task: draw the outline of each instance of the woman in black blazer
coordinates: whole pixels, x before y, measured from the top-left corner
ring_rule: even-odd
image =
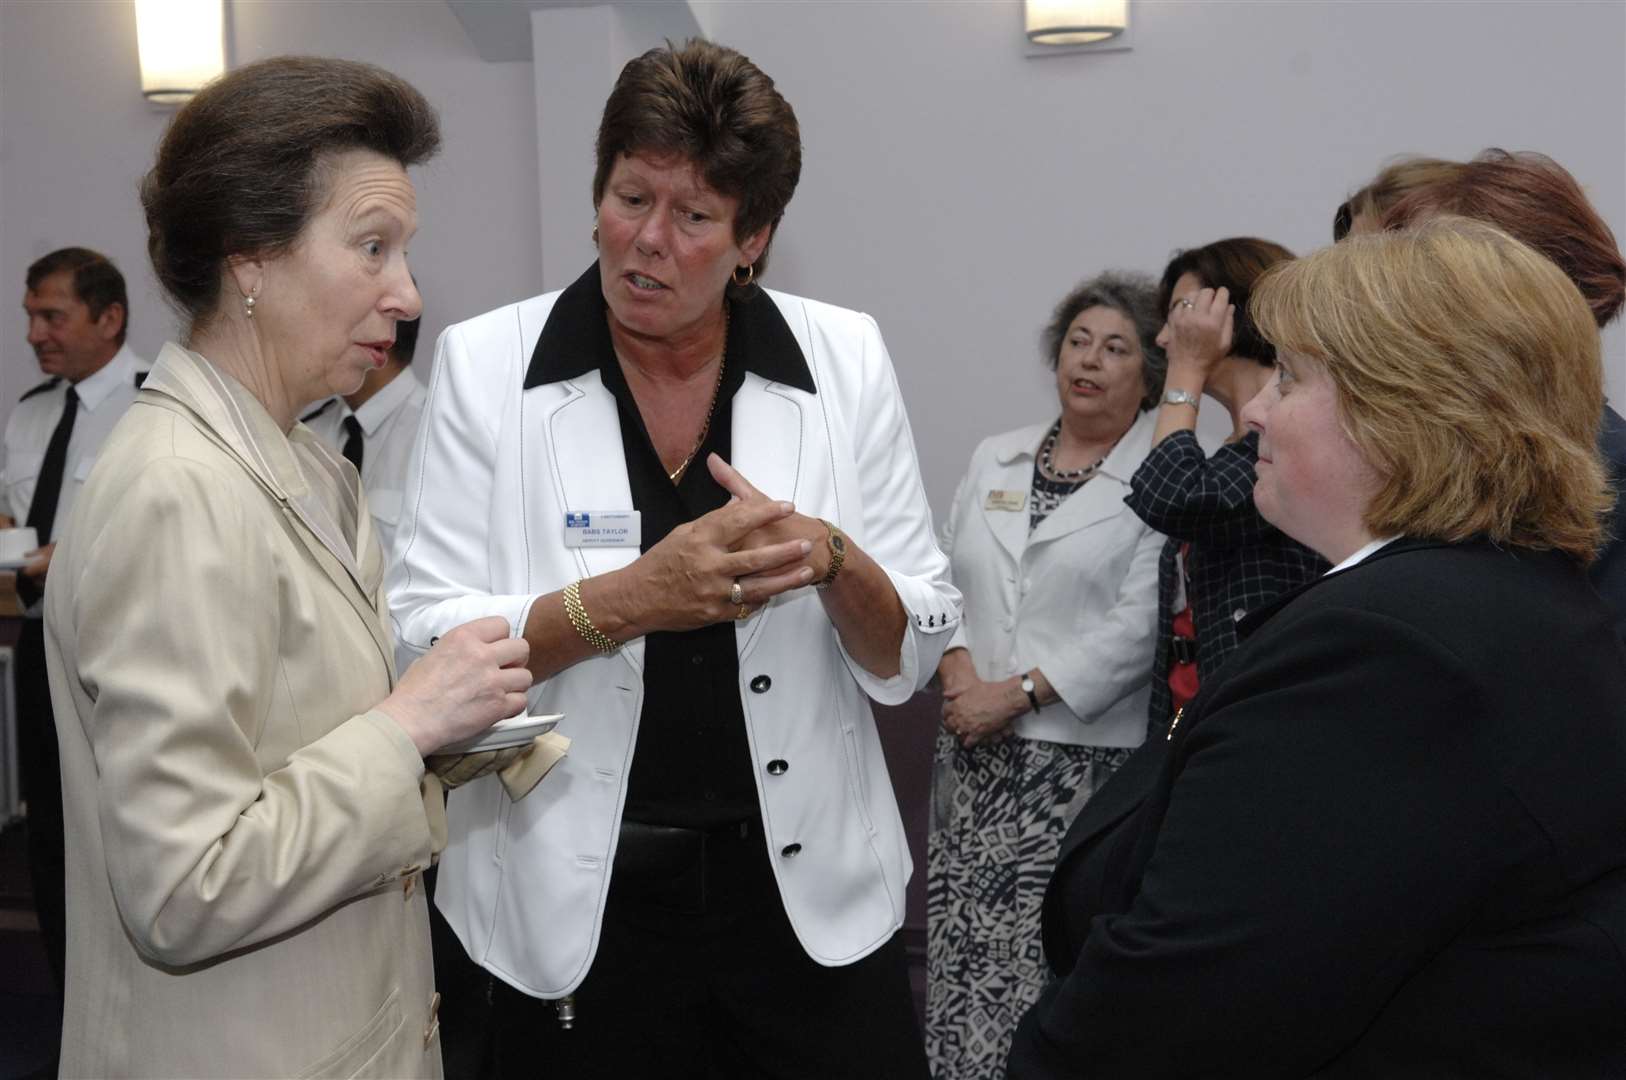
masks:
[[[1246,412],[1261,438],[1256,504],[1268,520],[1335,563],[1332,573],[1244,619],[1241,648],[1176,719],[1162,746],[1135,756],[1083,811],[1065,840],[1045,904],[1045,947],[1057,976],[1019,1026],[1008,1065],[1011,1079],[1073,1077],[1626,1077],[1626,656],[1583,570],[1601,542],[1610,498],[1594,440],[1602,399],[1597,330],[1577,289],[1548,261],[1491,227],[1443,217],[1414,232],[1355,238],[1274,272],[1255,294],[1254,318],[1278,349],[1279,375]]]

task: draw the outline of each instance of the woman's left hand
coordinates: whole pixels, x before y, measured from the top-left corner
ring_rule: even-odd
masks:
[[[812,548],[801,564],[813,572],[812,582],[820,581],[828,571],[829,551],[827,540],[828,530],[820,520],[796,512],[782,517],[756,529],[738,541],[733,550],[746,551],[794,540],[806,540],[812,542]],[[766,495],[757,489],[738,471],[716,454],[708,456],[707,466],[715,480],[735,498],[744,501],[768,499]],[[752,575],[738,579],[748,595],[754,596],[760,591],[752,588],[757,579],[767,576],[777,578],[800,569],[794,561],[775,568],[771,575]]]
[[[957,693],[945,692],[942,713],[945,728],[960,739],[962,746],[967,748],[1001,737],[1013,721],[1027,709],[1029,704],[1020,687],[1010,680],[991,682],[976,680],[967,688]]]
[[[817,595],[850,660],[872,676],[889,680],[902,672],[901,647],[908,629],[908,618],[895,588],[884,569],[848,537],[838,577]],[[792,541],[809,544],[799,563],[794,560],[774,568],[769,578],[760,573],[738,578],[744,603],[739,618],[786,589],[772,585],[790,570],[797,585],[814,585],[827,579],[833,560],[830,528],[822,521],[795,512],[767,521],[737,540],[731,547],[737,554]],[[720,456],[711,453],[706,464],[715,480],[741,503],[766,502],[768,498]]]
[[[1217,289],[1203,288],[1188,299],[1182,299],[1173,306],[1167,318],[1171,336],[1167,351],[1170,368],[1187,367],[1206,375],[1220,359],[1229,354],[1233,343],[1235,306],[1229,302],[1229,292],[1224,286]]]

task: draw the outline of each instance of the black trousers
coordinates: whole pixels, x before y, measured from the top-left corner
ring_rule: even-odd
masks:
[[[841,967],[824,967],[806,956],[785,914],[758,825],[709,833],[693,859],[670,874],[623,873],[623,855],[618,853],[597,954],[574,998],[575,1025],[562,1029],[554,1003],[532,998],[498,982],[493,994],[496,1073],[503,1078],[714,1080],[789,1078],[816,1080],[914,1080],[928,1076],[923,1043],[914,1012],[903,946],[897,937],[863,960]]]
[[[24,619],[14,658],[20,778],[28,806],[26,829],[28,857],[37,918],[60,1000],[65,966],[65,873],[64,828],[60,758],[45,661],[42,619]]]

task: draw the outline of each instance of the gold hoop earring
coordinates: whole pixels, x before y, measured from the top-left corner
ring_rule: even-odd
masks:
[[[740,275],[740,267],[737,266],[733,272],[732,277],[733,283],[737,286],[742,288],[751,284],[754,279],[754,263],[744,266],[746,272],[743,280]]]

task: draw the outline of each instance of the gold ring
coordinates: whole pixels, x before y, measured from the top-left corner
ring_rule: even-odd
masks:
[[[728,596],[728,601],[731,605],[744,606],[743,589],[739,581],[736,580],[731,584]]]
[[[752,612],[749,606],[741,603],[734,617],[735,621],[742,621],[750,617]]]

